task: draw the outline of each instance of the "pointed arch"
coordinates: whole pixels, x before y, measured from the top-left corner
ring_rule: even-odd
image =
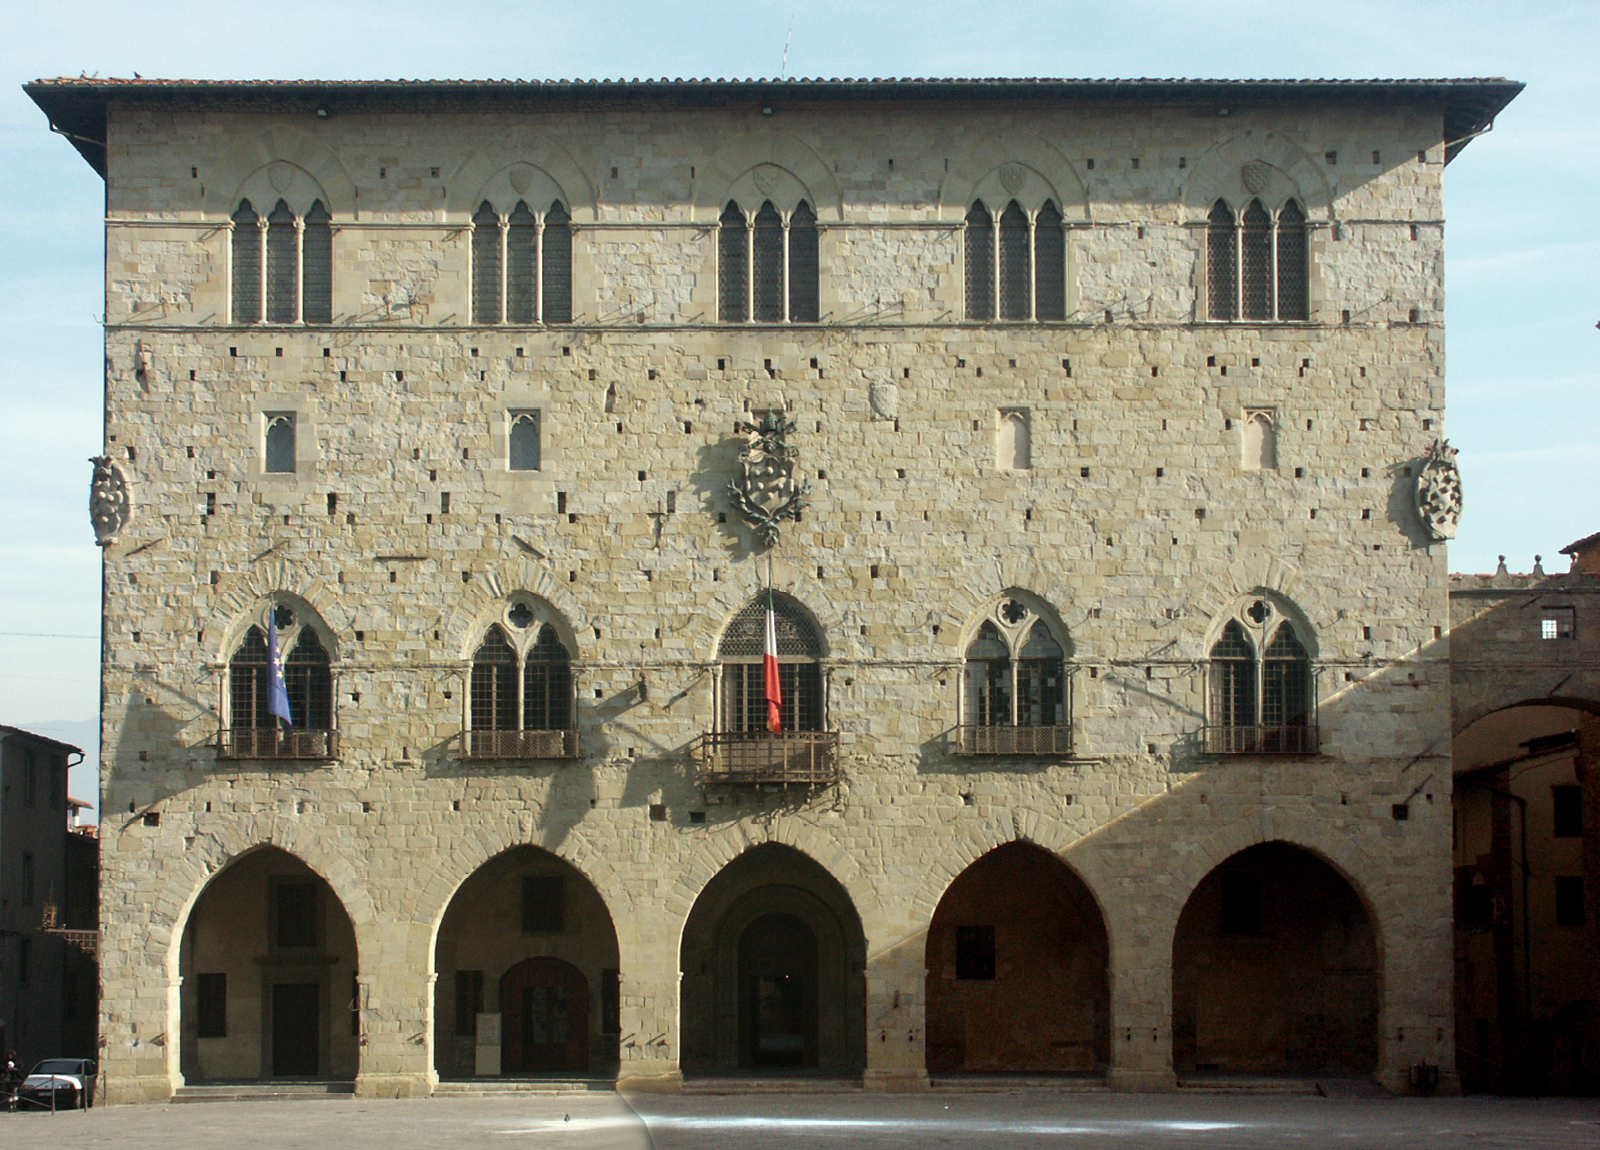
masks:
[[[792,213],[802,199],[807,202],[822,223],[835,223],[843,220],[843,193],[829,165],[806,142],[763,123],[744,134],[730,137],[703,165],[699,165],[690,193],[692,218],[700,222],[715,219],[730,199],[753,205],[770,198],[781,213]]]
[[[355,184],[335,151],[319,134],[294,125],[277,125],[255,134],[236,139],[215,165],[215,176],[205,182],[204,211],[214,219],[229,215],[241,199],[250,198],[259,208],[282,196],[297,214],[305,212],[319,198],[333,215],[348,218],[356,213],[357,197]]]
[[[1088,222],[1092,215],[1085,182],[1073,163],[1053,144],[1040,135],[1023,128],[1003,127],[982,134],[976,146],[949,146],[946,152],[951,158],[951,168],[939,188],[940,219],[958,219],[978,197],[997,205],[1015,197],[1027,212],[1037,212],[1047,200],[1053,201],[1068,221]]]
[[[472,152],[450,175],[446,185],[445,211],[447,220],[464,222],[486,198],[506,213],[520,199],[535,209],[559,200],[579,225],[595,222],[597,199],[595,184],[568,148],[555,137],[530,126],[518,124],[497,131],[494,146]]]

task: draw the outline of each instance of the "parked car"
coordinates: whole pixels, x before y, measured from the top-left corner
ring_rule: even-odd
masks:
[[[16,1105],[18,1110],[38,1110],[87,1109],[92,1105],[96,1066],[93,1059],[58,1058],[42,1060],[24,1080],[16,1092]]]

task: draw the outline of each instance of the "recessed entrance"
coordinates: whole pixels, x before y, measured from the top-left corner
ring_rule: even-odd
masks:
[[[809,927],[795,915],[776,913],[762,916],[745,929],[740,941],[739,964],[741,1027],[746,1065],[753,1067],[814,1067],[817,1063],[817,1032],[816,939]]]
[[[315,1077],[319,1070],[320,1005],[321,987],[316,983],[274,983],[271,989],[271,1074],[276,1077]]]
[[[505,1073],[586,1072],[589,1064],[588,1043],[589,994],[587,981],[577,967],[556,958],[533,958],[513,966],[500,980],[500,999],[503,1016],[503,1039],[502,1068]]]

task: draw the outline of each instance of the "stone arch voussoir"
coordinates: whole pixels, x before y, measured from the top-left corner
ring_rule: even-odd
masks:
[[[1258,194],[1268,208],[1276,212],[1291,195],[1299,201],[1309,219],[1330,222],[1334,219],[1334,194],[1324,170],[1301,144],[1277,132],[1248,128],[1216,143],[1198,157],[1179,191],[1179,202],[1189,223],[1204,223],[1218,198],[1226,200],[1236,213]],[[1256,191],[1245,186],[1243,179],[1244,166],[1255,162],[1267,165],[1265,185]]]
[[[1092,217],[1089,198],[1084,180],[1064,154],[1038,134],[1014,126],[988,134],[973,148],[951,148],[952,166],[939,191],[940,219],[959,220],[964,219],[975,195],[994,186],[991,178],[1009,163],[1022,169],[1023,180],[1016,193],[1007,194],[1007,198],[1027,198],[1024,206],[1035,210],[1045,198],[1054,199],[1067,221],[1087,222]],[[1026,184],[1031,180],[1043,182],[1048,194],[1030,194]],[[1004,208],[1004,202],[986,205],[997,211]]]
[[[236,210],[242,194],[256,175],[276,162],[282,161],[302,173],[320,192],[325,205],[335,219],[352,217],[358,208],[356,186],[333,149],[313,132],[293,125],[280,125],[239,140],[219,161],[214,176],[206,182],[205,209],[208,215],[227,218]],[[252,203],[256,211],[263,216],[272,210],[272,203]],[[301,212],[309,205],[309,201],[293,205]]]
[[[517,167],[531,167],[548,178],[563,193],[565,206],[576,224],[594,223],[597,215],[597,195],[594,183],[568,149],[551,136],[530,127],[513,127],[498,136],[493,147],[476,150],[464,160],[450,176],[445,203],[447,218],[453,223],[466,224],[482,201],[485,191],[497,176]],[[549,208],[549,203],[529,204],[531,209],[542,212]]]
[[[1066,851],[1081,837],[1076,830],[1049,814],[1026,808],[1015,808],[949,835],[941,836],[938,853],[921,867],[923,878],[905,910],[913,930],[921,932],[929,929],[938,906],[951,885],[975,862],[999,847],[1018,842],[1037,846],[1054,856],[1084,883],[1109,929],[1111,921],[1102,894],[1104,877],[1088,854],[1068,858]]]
[[[298,603],[309,610],[333,662],[337,665],[342,647],[340,637],[354,630],[354,616],[335,585],[328,584],[318,575],[314,566],[291,557],[278,557],[268,562],[253,566],[223,592],[213,598],[211,610],[205,626],[219,638],[213,652],[219,662],[226,662],[249,627],[256,622],[257,607],[276,596]]]
[[[732,192],[743,177],[759,165],[770,164],[788,174],[806,190],[820,222],[835,223],[843,220],[843,198],[841,189],[829,166],[812,147],[796,137],[763,125],[731,138],[711,156],[697,174],[691,192],[692,217],[698,222],[713,223],[719,218]],[[760,204],[742,205],[753,212]]]
[[[557,612],[571,633],[562,638],[573,643],[573,656],[581,660],[582,650],[579,636],[593,624],[582,602],[544,565],[530,559],[518,565],[515,561],[495,566],[476,576],[463,587],[453,606],[440,618],[441,651],[451,652],[464,661],[469,661],[499,605],[510,595],[523,592],[546,602]]]

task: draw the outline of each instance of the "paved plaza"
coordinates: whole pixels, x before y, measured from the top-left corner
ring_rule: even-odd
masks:
[[[1600,1144],[1600,1100],[1350,1099],[1289,1096],[1076,1094],[1035,1090],[1010,1093],[864,1094],[617,1095],[608,1093],[393,1100],[258,1101],[102,1108],[86,1113],[0,1115],[0,1145],[7,1150],[113,1148],[117,1150],[247,1150],[258,1147],[334,1150],[434,1150],[439,1147],[586,1150],[710,1150],[770,1146],[786,1150],[855,1147],[1111,1147],[1207,1150],[1295,1147],[1416,1150],[1470,1146],[1482,1150],[1591,1150]]]

